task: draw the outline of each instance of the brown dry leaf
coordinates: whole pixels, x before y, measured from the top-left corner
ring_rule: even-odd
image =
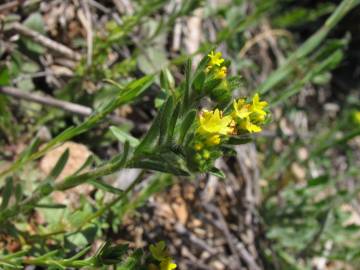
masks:
[[[172,208],[179,222],[185,225],[187,221],[189,215],[188,212],[186,204],[184,200],[180,198],[178,198],[177,202],[172,204]]]
[[[305,169],[302,166],[295,162],[291,166],[291,171],[297,180],[297,181],[301,182],[305,181],[306,173]]]
[[[350,217],[344,222],[343,226],[356,225],[360,225],[360,217],[350,204],[344,204],[341,206],[341,210],[350,214]]]
[[[175,219],[174,214],[169,204],[168,204],[164,202],[161,202],[156,205],[156,207],[155,212],[157,216],[170,220],[174,220]]]

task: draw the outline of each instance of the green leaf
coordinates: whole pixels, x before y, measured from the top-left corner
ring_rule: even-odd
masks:
[[[171,153],[162,153],[150,155],[150,154],[145,157],[141,158],[140,160],[136,160],[129,164],[129,167],[134,168],[139,168],[169,173],[176,175],[189,176],[190,174],[189,172],[182,163],[178,155]]]
[[[194,89],[196,92],[201,93],[204,87],[204,83],[206,78],[205,72],[200,72],[198,76],[195,79],[194,77],[193,85]]]
[[[171,117],[173,113],[174,107],[174,98],[171,96],[170,96],[162,107],[159,113],[160,115],[160,122],[159,129],[160,127],[159,140],[159,145],[162,145],[164,142],[168,134],[168,130],[170,123]]]
[[[170,91],[175,88],[175,82],[173,77],[170,71],[166,68],[160,72],[160,84],[161,88],[167,91]]]
[[[233,145],[237,145],[244,144],[248,143],[252,141],[252,137],[249,135],[244,135],[240,136],[233,136],[229,137],[229,139],[227,143]]]
[[[82,171],[86,168],[90,166],[93,163],[94,159],[93,155],[90,155],[86,160],[81,166],[74,174],[75,175],[79,174]]]
[[[86,254],[87,254],[87,252],[91,250],[92,246],[90,245],[87,247],[86,247],[70,258],[68,259],[69,261],[74,260],[76,260],[80,258]]]
[[[9,70],[5,65],[1,65],[0,68],[0,86],[5,86],[10,84],[10,77]]]
[[[16,184],[14,193],[16,201],[16,203],[20,202],[23,196],[23,192],[22,187],[20,183]]]
[[[129,248],[127,244],[114,245],[112,246],[109,242],[105,242],[99,249],[94,257],[95,259],[95,263],[94,261],[95,266],[96,266],[108,265],[117,264],[122,261],[122,257],[126,254]]]
[[[135,147],[137,147],[138,146],[140,142],[139,140],[128,133],[124,131],[118,127],[114,126],[112,126],[111,125],[110,130],[113,134],[120,142],[124,143],[129,140],[130,146]]]
[[[209,62],[209,59],[208,54],[209,54],[211,50],[207,52],[201,60],[196,69],[194,73],[193,74],[194,81],[195,81],[199,80],[199,76],[203,76],[204,71],[206,68]]]
[[[224,173],[222,172],[224,171],[222,171],[217,168],[213,167],[209,172],[211,174],[222,179],[225,179],[226,177]]]
[[[326,184],[329,182],[329,176],[327,175],[321,175],[321,176],[308,180],[307,185],[309,187],[313,187]]]
[[[153,145],[159,135],[160,127],[160,113],[158,113],[153,122],[150,128],[138,146],[135,151],[135,154],[148,151]]]
[[[67,148],[62,154],[58,160],[56,164],[52,170],[49,175],[50,178],[56,178],[60,175],[64,168],[68,160],[69,156],[69,149]]]
[[[109,164],[110,165],[113,167],[118,168],[122,168],[125,164],[128,158],[130,151],[130,145],[128,141],[126,141],[124,145],[123,153],[112,159]]]
[[[13,181],[12,177],[8,177],[7,176],[6,181],[1,197],[2,197],[2,202],[0,207],[0,211],[1,210],[5,209],[8,205],[10,198],[12,194],[13,186]]]
[[[141,250],[137,250],[127,258],[121,265],[116,268],[119,270],[129,270],[138,269],[139,264],[141,263],[142,252]]]
[[[24,21],[23,25],[27,27],[42,34],[45,34],[45,30],[43,18],[41,14],[39,13],[33,13]]]
[[[37,208],[53,209],[65,209],[67,206],[63,204],[35,204],[34,207]]]
[[[171,118],[170,121],[168,129],[166,142],[169,143],[171,142],[174,136],[174,133],[177,122],[179,116],[180,110],[180,103],[178,103],[174,110]]]
[[[185,137],[193,124],[194,124],[197,112],[194,108],[193,110],[188,111],[182,122],[180,127],[180,131],[179,144],[182,144],[185,138]]]
[[[119,101],[118,100],[119,105],[118,106],[123,104],[128,103],[136,98],[149,88],[149,87],[153,82],[156,76],[152,75],[148,75],[143,77],[128,84],[124,92],[120,94]]]
[[[182,112],[186,111],[189,105],[191,92],[191,87],[192,79],[191,75],[192,67],[192,62],[191,58],[189,58],[185,66],[185,81],[183,99],[183,107]]]
[[[162,69],[167,66],[168,62],[166,50],[163,48],[159,46],[154,46],[152,47],[147,47],[147,48],[143,50],[143,53],[139,55],[137,59],[140,70],[146,74],[152,74],[158,72]]]
[[[110,185],[99,179],[92,179],[87,182],[90,184],[91,184],[97,188],[110,193],[116,194],[120,194],[124,193],[124,191],[114,187]]]
[[[25,20],[23,24],[29,28],[41,34],[45,34],[45,29],[44,24],[41,13],[33,13]],[[21,39],[24,43],[27,49],[37,54],[44,54],[46,50],[45,49],[44,47],[35,42],[31,39],[26,37],[21,37]]]
[[[2,172],[1,171],[2,175],[6,175],[9,171],[15,170],[19,168],[30,159],[31,155],[35,152],[40,144],[40,142],[39,138],[35,138],[25,150],[21,153],[19,158],[13,164],[10,168]]]

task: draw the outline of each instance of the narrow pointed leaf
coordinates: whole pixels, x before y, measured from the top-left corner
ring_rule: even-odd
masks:
[[[67,148],[62,154],[58,160],[56,164],[52,170],[49,175],[50,178],[56,178],[60,175],[64,168],[68,160],[69,156],[69,149]]]
[[[130,146],[135,147],[139,145],[139,140],[128,133],[117,127],[111,125],[110,130],[113,134],[120,142],[125,143],[125,141],[128,141],[130,144]]]

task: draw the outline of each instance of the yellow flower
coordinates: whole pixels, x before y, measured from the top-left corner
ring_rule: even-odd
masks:
[[[248,117],[244,119],[240,122],[240,128],[248,131],[251,133],[256,133],[261,131],[262,130],[260,126],[257,125],[252,123],[249,117]]]
[[[222,57],[222,56],[221,52],[216,52],[215,54],[212,50],[211,53],[207,55],[210,59],[209,65],[212,66],[219,66],[225,61]]]
[[[204,145],[201,143],[199,142],[194,144],[194,148],[196,151],[200,151],[203,147]]]
[[[221,79],[225,78],[227,74],[227,67],[224,66],[222,67],[221,68],[217,70],[216,77],[220,78]]]
[[[260,115],[266,116],[266,112],[263,109],[269,104],[265,101],[260,101],[260,98],[258,94],[256,93],[253,98],[251,108],[252,112],[254,112]]]
[[[214,110],[216,111],[209,111],[205,110],[200,114],[199,119],[199,123],[200,125],[198,129],[198,132],[203,135],[214,134],[226,135],[232,132],[233,129],[228,125],[230,125],[232,121],[232,117],[228,116],[222,117],[222,112],[217,109]]]
[[[239,99],[238,101],[234,100],[233,105],[234,110],[233,114],[234,118],[239,117],[237,118],[243,119],[247,118],[252,113],[250,104],[245,103],[245,99]]]
[[[176,268],[177,266],[172,260],[170,257],[166,257],[168,258],[163,259],[160,264],[160,270],[172,270]]]
[[[221,142],[220,135],[216,134],[214,135],[213,135],[206,140],[206,144],[210,146],[221,144],[219,143]]]
[[[209,159],[211,155],[209,151],[205,150],[204,150],[202,154],[202,155],[205,160]]]
[[[150,251],[152,255],[156,260],[161,261],[168,257],[168,254],[166,248],[164,240],[159,242],[154,245],[152,243],[149,248]]]
[[[360,124],[360,111],[357,111],[353,112],[353,119],[356,124]]]

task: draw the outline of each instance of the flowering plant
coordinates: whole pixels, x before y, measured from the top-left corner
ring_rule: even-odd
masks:
[[[260,132],[263,126],[268,120],[267,102],[261,100],[257,93],[251,98],[232,99],[232,92],[236,89],[238,78],[228,78],[227,72],[230,62],[224,59],[219,52],[211,52],[201,60],[193,73],[191,58],[187,61],[184,81],[176,87],[171,73],[165,69],[160,75],[160,85],[164,95],[161,106],[150,128],[140,140],[114,126],[109,128],[118,140],[123,143],[123,152],[100,165],[93,167],[93,159],[89,158],[80,169],[58,182],[53,182],[62,172],[69,159],[69,151],[65,150],[50,173],[31,195],[13,205],[7,205],[8,200],[3,201],[3,207],[0,211],[0,224],[4,224],[18,215],[27,213],[36,207],[40,201],[55,191],[64,191],[85,183],[93,183],[99,188],[118,195],[114,200],[104,205],[94,212],[88,213],[74,224],[73,232],[78,232],[91,221],[99,217],[117,203],[126,200],[127,196],[141,180],[141,176],[123,191],[104,183],[100,178],[123,168],[138,168],[185,176],[198,173],[210,173],[222,177],[222,172],[214,166],[216,159],[229,153],[233,144],[245,143],[252,133]],[[24,258],[25,250],[12,257],[3,257],[7,264],[18,265],[22,263],[45,266],[55,266],[60,268],[108,265],[120,263],[141,269],[172,270],[176,268],[176,264],[166,251],[164,241],[150,246],[150,258],[141,249],[130,253],[127,245],[116,245],[104,244],[94,256],[78,259],[89,251],[87,247],[69,259],[56,259],[56,253],[33,258]],[[20,158],[4,171],[0,172],[0,176],[8,175],[28,162],[35,160],[54,147],[90,129],[98,123],[119,106],[130,102],[146,90],[154,82],[154,76],[146,76],[130,83],[124,88],[115,84],[119,89],[119,95],[82,123],[66,130],[40,148],[39,140],[35,139]],[[13,190],[10,179],[7,183],[7,190]],[[208,106],[201,106],[207,100]]]

